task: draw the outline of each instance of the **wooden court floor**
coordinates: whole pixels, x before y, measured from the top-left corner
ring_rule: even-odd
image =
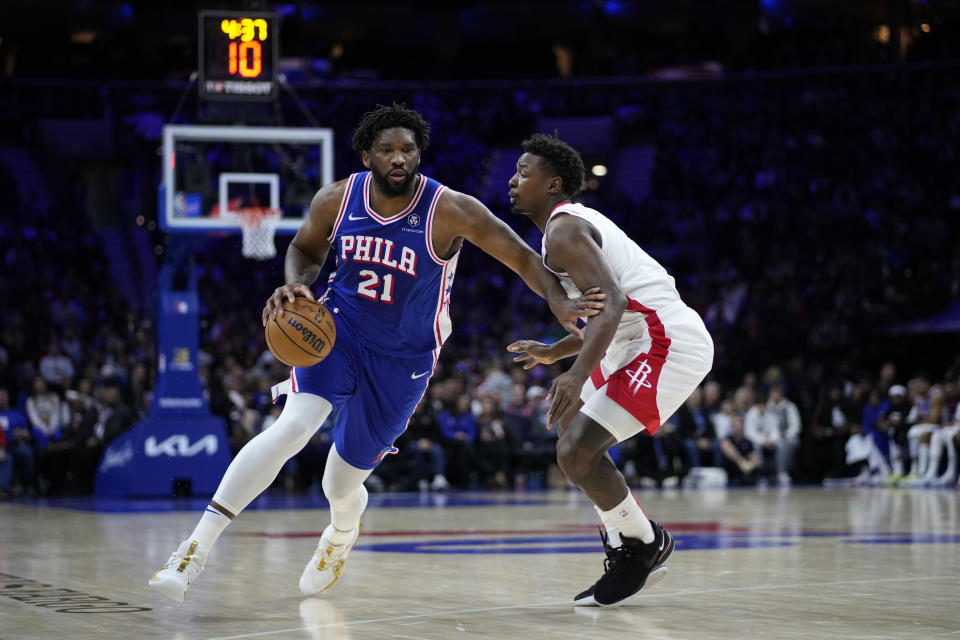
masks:
[[[75,501],[0,503],[0,639],[9,640],[41,638],[78,640],[111,638],[313,640],[492,638],[531,640],[547,639],[908,638],[915,640],[960,637],[960,536],[957,492],[874,489],[834,490],[796,488],[783,490],[637,491],[646,512],[673,531],[678,543],[666,580],[616,609],[574,608],[571,597],[599,577],[603,561],[592,508],[578,492],[373,495],[360,539],[340,581],[322,597],[302,598],[296,582],[328,517],[318,498],[266,498],[245,511],[225,534],[183,604],[175,604],[148,590],[145,581],[194,525],[204,503]]]

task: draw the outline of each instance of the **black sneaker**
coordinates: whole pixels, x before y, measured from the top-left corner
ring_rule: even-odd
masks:
[[[605,532],[600,531],[606,554],[604,575],[592,586],[574,597],[574,603],[579,606],[588,606],[592,605],[609,606],[615,605],[636,594],[645,586],[652,586],[666,576],[667,570],[665,563],[675,547],[673,536],[657,523],[651,521],[655,536],[654,542],[644,544],[642,540],[621,536],[622,546],[615,548],[610,546]]]

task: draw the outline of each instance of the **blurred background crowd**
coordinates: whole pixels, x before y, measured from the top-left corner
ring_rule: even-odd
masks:
[[[423,173],[478,197],[538,249],[539,232],[507,212],[506,185],[522,139],[535,131],[560,130],[594,167],[581,200],[614,220],[674,275],[683,299],[703,315],[717,347],[715,367],[703,386],[654,438],[641,434],[612,452],[632,483],[656,486],[716,482],[763,486],[796,482],[944,486],[956,483],[960,384],[960,74],[949,13],[939,22],[907,24],[852,44],[839,25],[816,47],[787,27],[786,3],[764,3],[751,46],[734,47],[691,37],[669,61],[676,64],[719,58],[721,65],[658,73],[659,60],[590,48],[573,41],[562,43],[579,61],[567,70],[555,48],[540,67],[498,67],[499,81],[450,82],[451,66],[428,67],[436,83],[408,82],[405,69],[363,75],[365,57],[327,55],[268,116],[300,127],[306,114],[336,132],[335,177],[362,169],[348,142],[359,116],[379,102],[406,101],[434,125],[431,146],[423,155]],[[102,448],[149,411],[156,379],[155,295],[157,266],[176,256],[197,273],[202,302],[200,370],[212,412],[225,418],[233,452],[277,418],[269,387],[289,374],[266,350],[259,318],[263,303],[281,281],[286,236],[278,236],[279,257],[262,263],[241,257],[238,237],[169,237],[156,224],[160,125],[201,115],[180,66],[151,60],[141,77],[118,62],[114,73],[95,70],[107,47],[64,53],[72,78],[62,79],[32,53],[37,45],[0,35],[5,74],[0,81],[0,481],[0,494],[89,494]],[[565,362],[527,372],[514,365],[504,346],[519,338],[556,339],[563,334],[540,300],[503,266],[468,245],[462,252],[451,310],[454,326],[427,394],[398,445],[372,478],[374,488],[405,490],[565,487],[554,460],[555,431],[545,429],[546,393]],[[277,479],[279,490],[317,490],[330,438],[323,428]],[[286,20],[293,33],[312,20],[298,4]],[[465,27],[455,51],[470,41]],[[363,43],[345,44],[351,56]],[[489,78],[487,68],[468,77]]]

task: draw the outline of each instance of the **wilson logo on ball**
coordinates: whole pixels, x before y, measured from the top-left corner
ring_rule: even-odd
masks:
[[[312,348],[319,351],[324,350],[325,342],[321,337],[313,332],[310,328],[303,325],[303,323],[292,317],[288,317],[288,324],[301,334],[301,340]],[[320,314],[317,314],[315,319],[319,322],[321,318]]]

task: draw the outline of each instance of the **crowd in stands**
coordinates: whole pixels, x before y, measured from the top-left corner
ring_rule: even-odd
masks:
[[[960,444],[960,357],[945,378],[934,385],[920,375],[901,383],[894,363],[887,363],[873,376],[834,379],[817,391],[815,404],[802,410],[791,398],[801,397],[814,384],[802,369],[786,370],[776,365],[729,385],[711,379],[694,392],[681,409],[651,437],[643,435],[620,444],[610,452],[631,483],[654,486],[677,485],[694,469],[708,467],[724,469],[729,485],[788,486],[794,482],[854,485],[953,486],[957,480],[957,448]],[[554,461],[555,430],[546,430],[547,390],[518,368],[508,375],[497,367],[462,371],[431,387],[431,393],[414,415],[398,459],[386,462],[378,472],[389,487],[397,489],[461,487],[565,487],[565,482]],[[444,459],[449,473],[442,473]]]
[[[473,94],[343,95],[327,103],[304,96],[344,142],[360,113],[376,103],[403,97],[436,125],[423,171],[456,188],[477,193],[484,179],[483,160],[493,144],[515,144],[532,130],[538,116],[605,115],[614,120],[618,139],[652,144],[657,150],[652,194],[638,206],[602,182],[587,200],[615,220],[674,274],[682,297],[703,315],[718,347],[714,370],[703,387],[654,437],[638,436],[613,451],[632,483],[678,484],[696,468],[723,468],[731,484],[845,483],[942,484],[955,481],[960,371],[955,336],[913,337],[892,333],[898,324],[939,310],[960,296],[960,191],[957,187],[960,100],[953,69],[925,71],[673,85],[649,84],[597,91],[587,87]],[[97,458],[108,441],[147,412],[155,380],[156,360],[152,320],[134,313],[107,276],[104,255],[75,199],[63,198],[46,217],[18,202],[19,219],[0,225],[0,286],[6,298],[0,323],[0,493],[86,493],[91,487]],[[398,444],[400,452],[379,466],[374,482],[387,489],[566,486],[554,462],[555,431],[545,429],[546,393],[564,363],[522,371],[503,347],[518,338],[555,339],[562,334],[542,303],[513,273],[472,247],[464,247],[453,292],[453,331],[424,400]],[[234,452],[277,418],[279,408],[270,403],[269,387],[288,373],[265,349],[259,318],[263,301],[283,279],[282,256],[259,264],[240,257],[237,239],[211,238],[194,256],[202,299],[201,370],[212,411],[226,419]],[[330,440],[323,429],[281,474],[280,485],[291,490],[317,486]],[[337,153],[338,178],[359,167],[343,143]],[[535,247],[539,241],[522,222],[510,220]],[[496,213],[509,217],[501,205],[489,203]],[[143,154],[140,140],[128,150]],[[0,185],[12,182],[0,169]]]
[[[91,493],[95,469],[105,445],[146,413],[157,368],[151,322],[134,314],[108,278],[104,254],[83,216],[35,212],[0,224],[0,289],[4,293],[0,339],[0,494]]]

